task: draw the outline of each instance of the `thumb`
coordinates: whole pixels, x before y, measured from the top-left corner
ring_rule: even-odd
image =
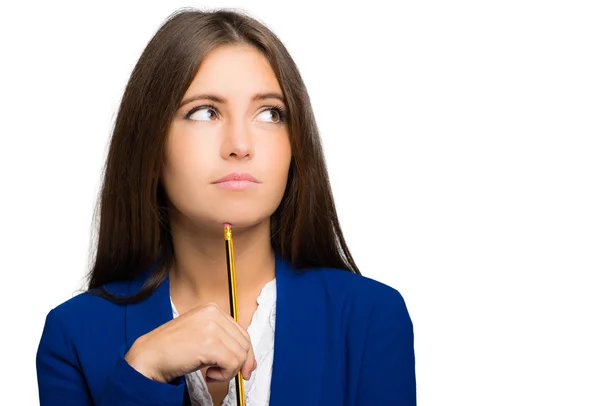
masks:
[[[230,380],[229,378],[225,376],[224,371],[222,368],[215,366],[213,367],[209,367],[206,371],[206,375],[205,379],[207,383],[218,382],[225,382]]]

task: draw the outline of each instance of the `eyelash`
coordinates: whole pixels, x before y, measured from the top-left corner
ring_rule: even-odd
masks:
[[[275,110],[278,114],[281,121],[272,124],[282,124],[287,123],[287,115],[283,105],[272,105],[271,106],[267,106],[268,108],[262,111]],[[218,110],[216,106],[212,103],[208,103],[203,105],[195,107],[188,112],[184,117],[185,119],[189,119],[190,116],[197,111],[204,108],[209,108],[213,110],[218,114]]]

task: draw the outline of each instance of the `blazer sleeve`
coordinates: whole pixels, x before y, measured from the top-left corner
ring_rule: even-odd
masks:
[[[414,344],[413,325],[403,298],[397,290],[391,289],[377,297],[377,304],[373,308],[367,329],[366,341],[363,353],[357,391],[357,406],[382,405],[416,406],[416,386]]]
[[[124,358],[125,348],[123,347],[113,368],[106,380],[99,403],[95,403],[91,395],[80,367],[72,345],[64,332],[60,317],[55,308],[47,315],[36,358],[37,376],[40,406],[135,406],[139,405],[152,406],[181,406],[184,398],[184,384],[181,379],[177,385],[157,382],[146,377],[130,366]]]

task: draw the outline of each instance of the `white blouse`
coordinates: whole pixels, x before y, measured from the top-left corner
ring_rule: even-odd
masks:
[[[274,336],[276,309],[276,280],[274,279],[264,286],[257,299],[258,306],[252,317],[251,322],[247,330],[254,350],[257,367],[253,372],[249,381],[244,380],[244,388],[247,406],[268,406],[270,398],[270,388],[272,369],[274,345]],[[214,406],[213,402],[203,375],[200,370],[185,375],[192,406]],[[236,406],[236,399],[235,378],[229,382],[228,392],[221,406]],[[174,318],[180,316],[171,298],[172,313]]]

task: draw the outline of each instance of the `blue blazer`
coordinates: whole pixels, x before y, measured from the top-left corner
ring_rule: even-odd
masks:
[[[299,272],[278,256],[276,262],[276,318],[270,406],[362,406],[385,405],[416,406],[416,388],[412,322],[401,294],[395,289],[369,278],[339,269],[323,268]],[[40,406],[126,406],[179,406],[189,404],[185,376],[166,384],[154,381],[139,373],[125,361],[124,356],[136,338],[173,319],[168,277],[149,298],[136,304],[119,305],[86,292],[73,297],[50,311],[46,319],[36,358]],[[140,290],[150,271],[132,281],[107,284],[105,288],[114,293],[132,294]]]

